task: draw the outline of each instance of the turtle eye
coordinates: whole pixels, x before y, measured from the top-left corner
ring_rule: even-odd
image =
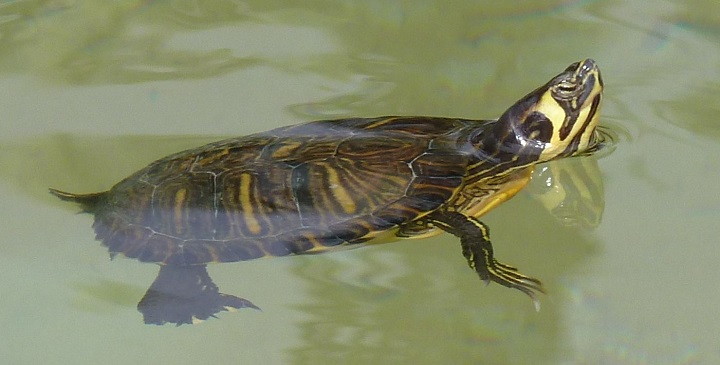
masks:
[[[579,84],[569,81],[562,81],[554,87],[554,94],[558,97],[562,99],[569,99],[574,97],[578,95],[581,90]]]

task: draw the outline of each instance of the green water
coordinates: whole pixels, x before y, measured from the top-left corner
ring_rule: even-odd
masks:
[[[717,0],[500,2],[496,1],[161,1],[0,1],[0,362],[9,364],[124,363],[194,363],[633,364],[720,364],[718,241],[720,208],[720,4]],[[599,224],[565,226],[538,200],[539,181],[483,219],[492,228],[497,256],[543,281],[548,289],[538,313],[523,294],[495,285],[485,286],[466,266],[456,239],[447,235],[322,255],[209,266],[210,273],[223,291],[250,299],[264,310],[243,310],[194,326],[148,326],[134,307],[156,275],[157,267],[126,259],[109,260],[106,250],[94,240],[89,217],[47,195],[47,186],[81,192],[100,191],[158,157],[213,140],[321,118],[394,114],[495,118],[515,100],[573,62],[586,57],[593,57],[602,69],[606,87],[602,121],[620,135],[615,150],[599,159],[605,208]]]

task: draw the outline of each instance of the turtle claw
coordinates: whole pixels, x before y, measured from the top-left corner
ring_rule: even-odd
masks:
[[[516,268],[508,265],[503,264],[494,259],[492,259],[487,266],[476,266],[476,270],[481,278],[486,282],[493,281],[501,285],[519,290],[527,295],[532,299],[535,309],[539,312],[540,304],[536,292],[545,293],[542,283],[537,279],[526,276],[518,272]]]
[[[242,308],[260,309],[248,300],[231,295],[220,293],[217,286],[211,280],[204,265],[190,266],[170,266],[166,265],[161,267],[160,273],[138,305],[138,309],[143,315],[145,323],[160,325],[167,323],[172,323],[177,325],[188,324],[198,324],[210,318],[217,318],[217,313],[224,311],[234,312]]]
[[[461,239],[462,252],[466,259],[469,267],[473,269],[486,284],[492,281],[504,286],[522,291],[532,299],[536,309],[540,308],[536,292],[545,293],[541,282],[534,278],[526,276],[520,273],[517,268],[497,261],[493,256],[493,251],[488,227],[476,218],[471,216],[467,216],[455,211],[441,211],[433,213],[429,218],[433,224],[444,230],[457,236]]]
[[[222,311],[227,311],[234,312],[241,308],[252,308],[259,309],[255,305],[245,299],[221,293],[203,293],[197,296],[191,297],[185,297],[179,296],[173,293],[165,293],[153,290],[149,290],[138,305],[138,310],[143,314],[144,322],[148,324],[162,325],[167,323],[171,323],[179,326],[183,324],[199,324],[210,318],[217,318],[217,314]]]
[[[501,263],[496,260],[493,260],[495,265],[502,268],[512,271],[517,271],[519,270],[515,267]]]

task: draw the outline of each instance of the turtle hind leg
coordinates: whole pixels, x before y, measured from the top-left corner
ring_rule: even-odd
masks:
[[[219,292],[218,288],[208,274],[205,265],[182,266],[164,265],[160,270],[157,277],[137,306],[138,310],[142,313],[146,324],[152,324],[161,325],[167,323],[172,323],[177,325],[198,323],[216,315],[219,311],[234,311],[241,308],[260,309],[248,300]]]
[[[539,302],[535,292],[545,292],[541,282],[534,278],[526,276],[518,272],[516,268],[499,262],[493,257],[493,250],[489,235],[489,230],[486,225],[475,218],[456,212],[445,212],[439,211],[430,215],[429,220],[438,227],[460,238],[463,254],[467,260],[470,267],[477,272],[481,279],[487,282],[492,281],[507,287],[519,290],[532,298],[535,309],[539,310]]]

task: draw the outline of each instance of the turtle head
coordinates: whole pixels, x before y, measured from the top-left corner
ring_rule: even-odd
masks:
[[[595,131],[597,125],[603,87],[600,71],[592,59],[586,59],[571,65],[544,85],[522,98],[505,112],[498,120],[498,127],[502,129],[504,136],[501,149],[535,159],[539,162],[551,160],[555,158],[570,156],[581,153],[595,146],[597,137]]]

